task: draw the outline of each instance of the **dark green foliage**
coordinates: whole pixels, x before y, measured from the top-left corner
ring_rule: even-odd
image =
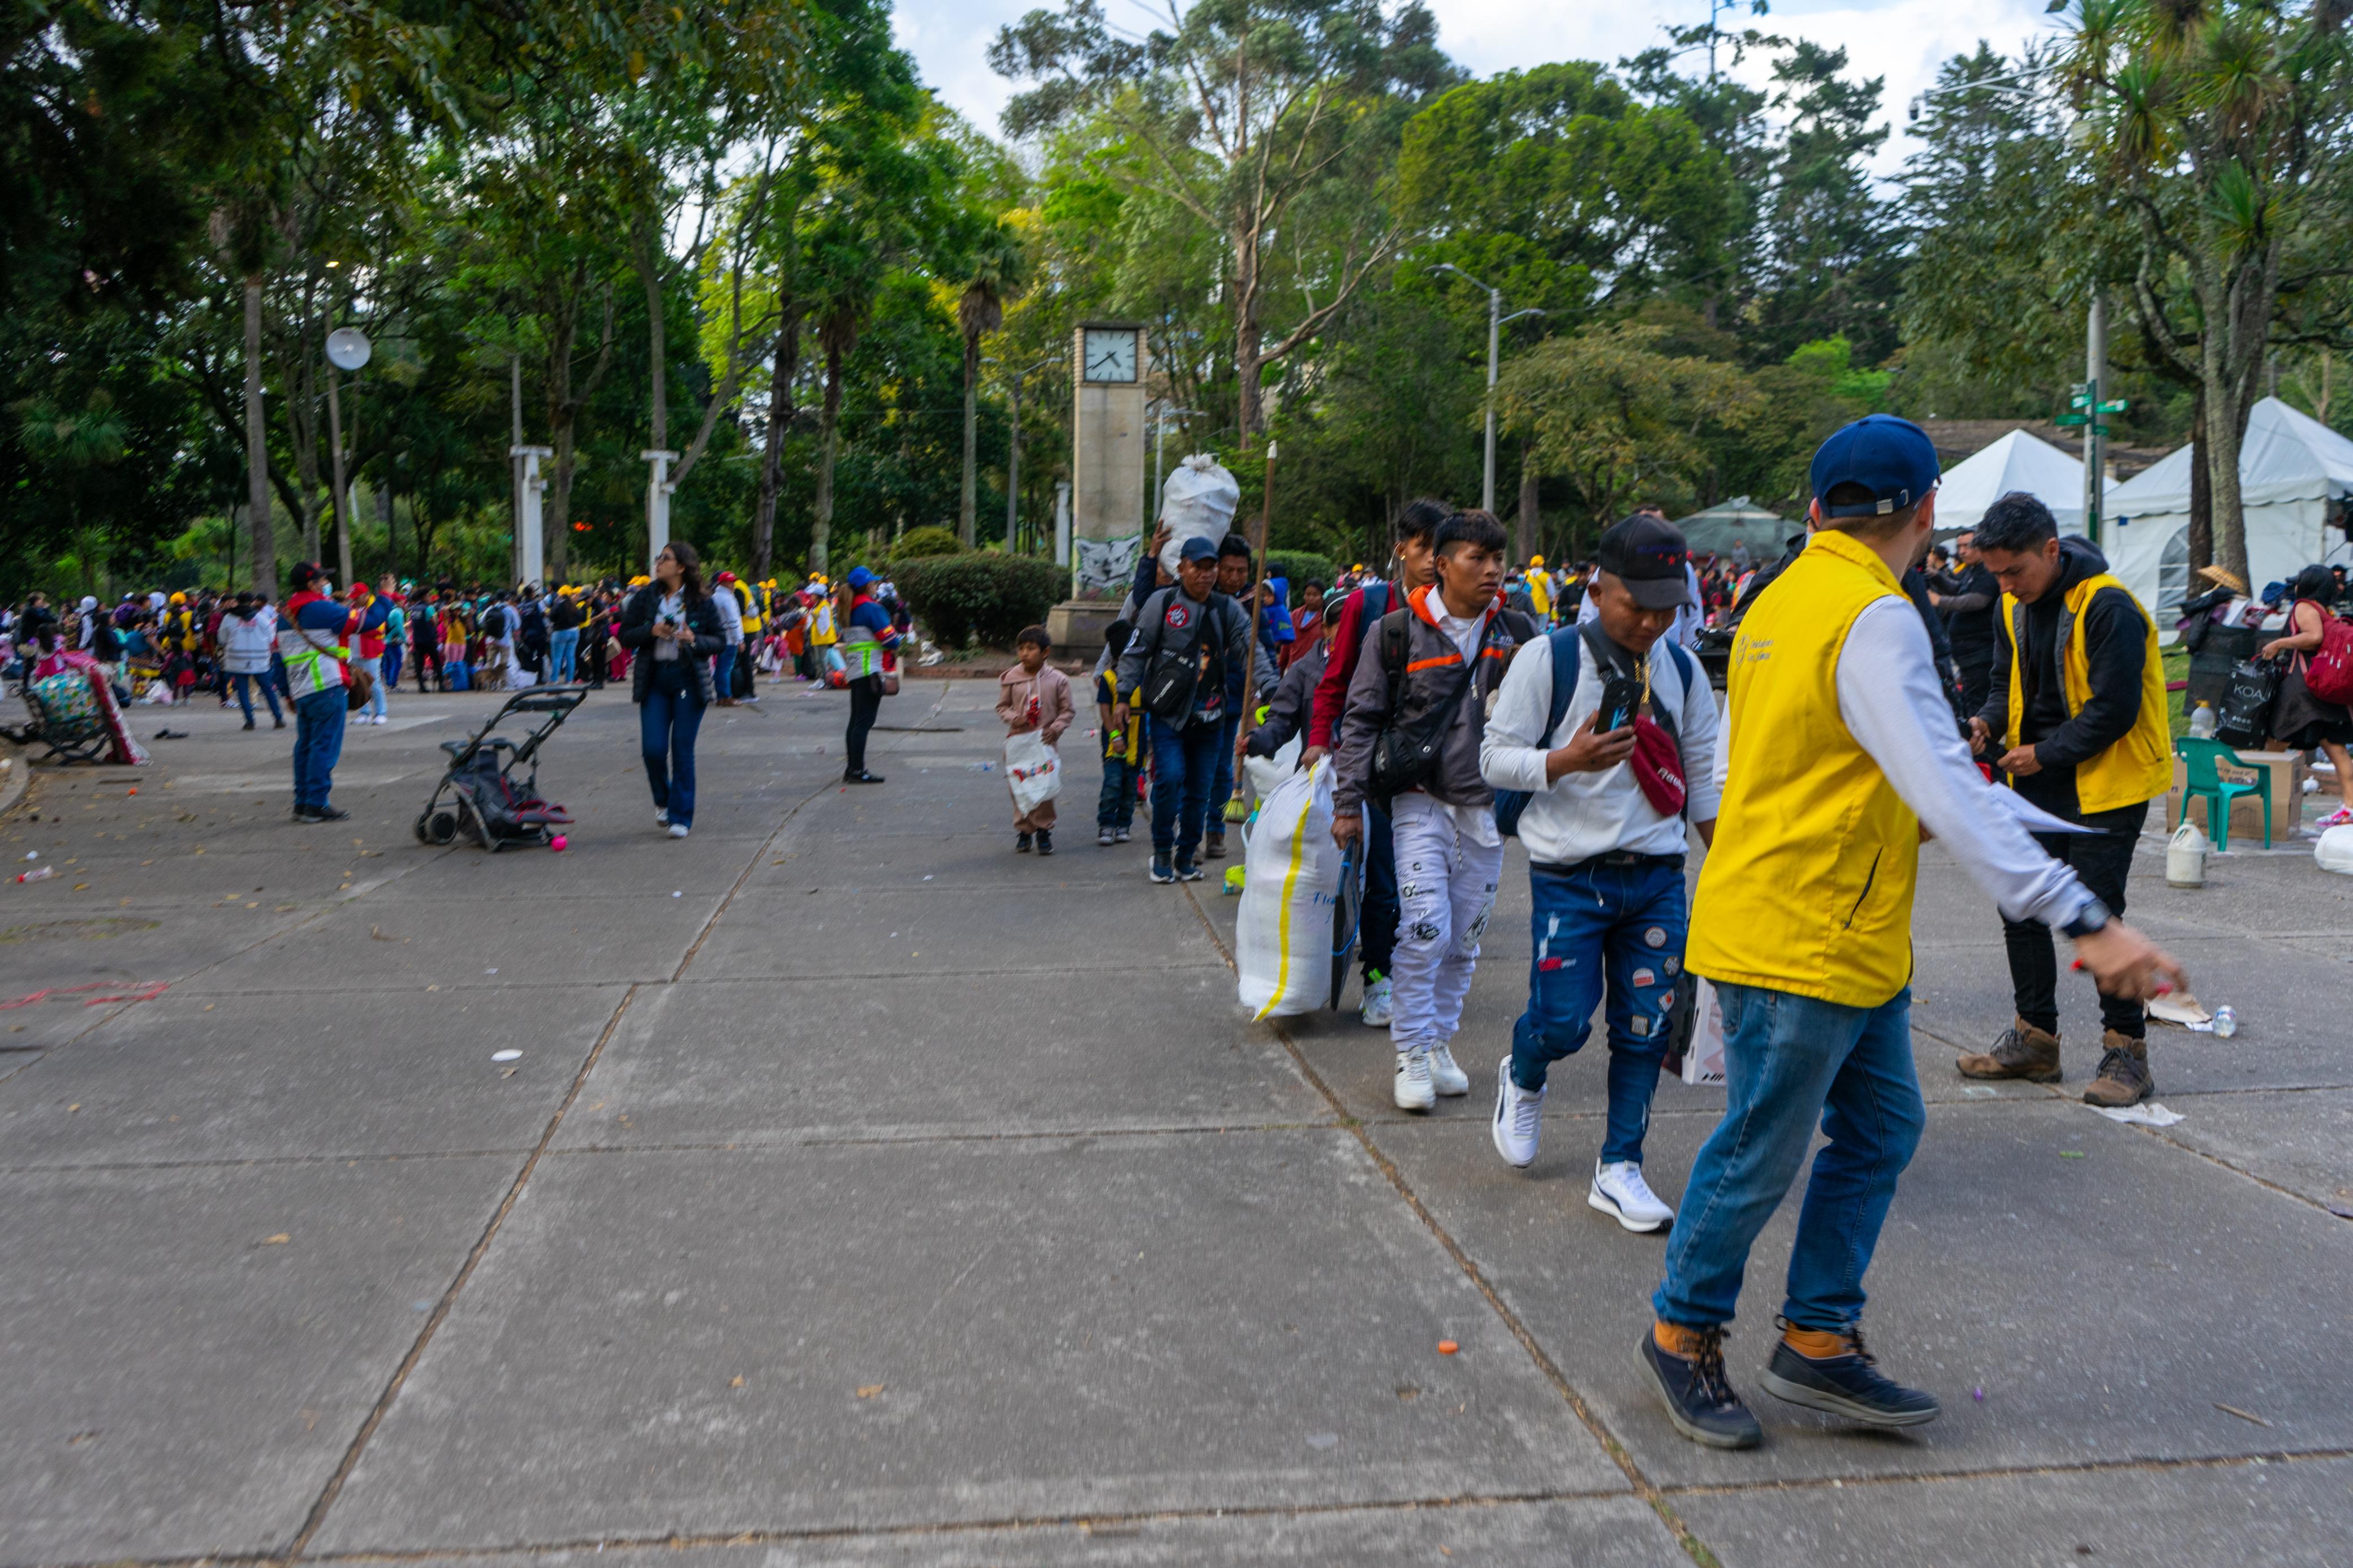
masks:
[[[936,643],[954,649],[975,640],[987,647],[1008,647],[1023,626],[1043,621],[1048,611],[1068,593],[1070,572],[1048,562],[982,552],[915,560],[896,572],[895,582],[902,597]]]
[[[902,563],[959,553],[963,548],[954,531],[944,526],[927,525],[911,530],[893,545],[891,555],[894,562]]]

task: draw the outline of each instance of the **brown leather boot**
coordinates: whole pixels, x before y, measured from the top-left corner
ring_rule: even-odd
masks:
[[[2110,1030],[2104,1035],[2105,1052],[2094,1080],[2088,1085],[2082,1099],[2090,1105],[2113,1108],[2127,1107],[2148,1098],[2154,1093],[2154,1079],[2147,1063],[2147,1041]]]
[[[2021,1017],[1999,1037],[1990,1052],[1961,1056],[1955,1066],[1962,1077],[1981,1079],[2021,1079],[2036,1083],[2053,1083],[2062,1079],[2059,1037],[2032,1026]]]

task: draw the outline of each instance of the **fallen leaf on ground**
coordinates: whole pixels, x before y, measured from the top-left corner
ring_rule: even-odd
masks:
[[[884,1391],[886,1385],[881,1384],[860,1386],[857,1391],[857,1397],[863,1399],[872,1398]]]
[[[731,1380],[729,1386],[733,1388],[739,1388],[744,1385],[744,1378],[739,1373]]]
[[[290,1235],[287,1233],[279,1233],[264,1238],[261,1245],[283,1245],[290,1242]]]

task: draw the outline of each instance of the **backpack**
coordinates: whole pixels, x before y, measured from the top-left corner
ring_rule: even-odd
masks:
[[[1232,601],[1214,591],[1195,622],[1193,635],[1181,654],[1171,651],[1157,639],[1166,626],[1166,617],[1174,598],[1163,601],[1155,627],[1155,656],[1143,679],[1139,698],[1145,711],[1165,723],[1181,727],[1191,715],[1199,677],[1199,652],[1212,623]],[[1170,595],[1181,595],[1181,589],[1174,588],[1163,591]]]
[[[2316,601],[2302,601],[2315,604],[2323,616],[2322,643],[2307,656],[2305,676],[2306,689],[2316,700],[2336,705],[2353,705],[2353,624],[2337,617]]]
[[[1436,771],[1446,734],[1475,679],[1485,637],[1471,658],[1462,660],[1461,673],[1451,692],[1421,716],[1419,722],[1410,728],[1399,722],[1403,675],[1409,663],[1411,610],[1399,608],[1384,615],[1378,622],[1379,654],[1388,687],[1388,717],[1372,747],[1366,793],[1385,806],[1398,795],[1423,786]]]
[[[1557,731],[1573,699],[1581,673],[1581,629],[1572,625],[1546,634],[1552,644],[1552,687],[1547,717],[1540,742],[1546,751],[1553,750]],[[1496,791],[1494,815],[1499,833],[1504,837],[1515,837],[1518,822],[1534,794],[1525,791]],[[1694,679],[1692,662],[1684,648],[1671,640],[1662,638],[1687,694]],[[1567,681],[1562,680],[1564,658],[1567,665]],[[1671,727],[1669,733],[1680,740]]]

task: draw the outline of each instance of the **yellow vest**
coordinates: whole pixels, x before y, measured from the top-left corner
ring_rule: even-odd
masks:
[[[2139,712],[2133,729],[2107,749],[2075,767],[2079,809],[2086,814],[2128,807],[2167,794],[2171,787],[2171,749],[2168,695],[2156,624],[2136,597],[2133,601],[2146,626],[2146,645]],[[2103,574],[2085,578],[2064,594],[2059,633],[2063,647],[2063,696],[2071,719],[2090,697],[2084,609],[2093,595],[2108,586],[2130,591],[2114,575]],[[2011,646],[2011,673],[2008,692],[2008,741],[2012,745],[2022,731],[2024,681],[2021,679],[2022,605],[2007,593],[2001,598],[2000,631]]]
[[[760,598],[757,591],[740,584],[730,585],[738,600],[743,628],[747,637],[758,634],[762,629],[762,618]]]
[[[1912,971],[1910,929],[1918,849],[1918,822],[1840,718],[1836,684],[1838,658],[1857,616],[1881,598],[1905,599],[1896,578],[1867,546],[1840,532],[1818,534],[1745,617],[1730,659],[1728,776],[1714,838],[1696,891],[1686,958],[1690,969],[1713,980],[1762,987],[1859,1008],[1884,1005],[1906,984]]]

